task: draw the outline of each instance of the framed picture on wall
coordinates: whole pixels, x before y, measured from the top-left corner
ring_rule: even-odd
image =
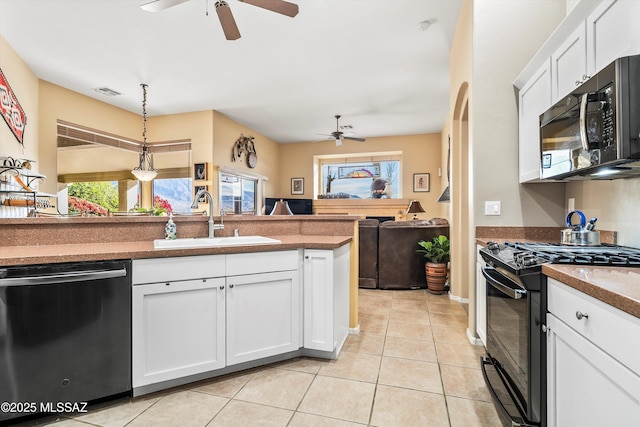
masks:
[[[208,186],[206,185],[202,186],[195,186],[194,189],[194,197],[200,190],[204,190],[203,189],[208,191]],[[198,200],[199,203],[205,203],[206,201],[206,196],[202,194]]]
[[[206,180],[208,179],[207,174],[207,163],[197,163],[195,164],[194,165],[194,180]]]
[[[291,194],[294,195],[300,195],[304,194],[304,178],[291,178]]]
[[[430,173],[413,173],[413,192],[430,192]]]

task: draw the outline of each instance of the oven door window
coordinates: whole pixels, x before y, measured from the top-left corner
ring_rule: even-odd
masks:
[[[512,280],[493,269],[485,269],[490,276],[487,281],[487,350],[491,357],[498,361],[501,367],[518,389],[525,411],[528,398],[528,386],[527,382],[528,366],[528,292]]]

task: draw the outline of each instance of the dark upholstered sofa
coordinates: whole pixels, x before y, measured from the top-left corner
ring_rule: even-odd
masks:
[[[417,242],[421,240],[430,240],[439,235],[449,236],[449,225],[446,219],[439,218],[428,220],[388,221],[380,224],[376,227],[371,220],[361,220],[359,229],[360,235],[359,241],[360,261],[359,283],[361,287],[387,289],[409,289],[426,288],[425,260],[422,254],[415,252],[419,248]],[[374,232],[377,231],[377,246],[374,238]],[[377,257],[374,263],[374,255],[377,251]],[[377,280],[374,284],[374,275]],[[373,266],[377,267],[375,272]]]

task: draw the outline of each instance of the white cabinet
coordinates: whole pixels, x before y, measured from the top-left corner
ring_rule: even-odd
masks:
[[[132,337],[133,353],[132,368],[134,388],[218,369],[225,366],[225,278],[196,277],[200,275],[212,275],[214,270],[224,275],[224,256],[210,257],[204,256],[167,259],[133,260],[134,285],[132,292],[133,311],[132,316]],[[161,276],[167,277],[166,281],[158,281]],[[174,280],[179,276],[187,280]]]
[[[583,21],[575,30],[558,48],[551,56],[552,94],[552,104],[565,96],[588,78],[586,54],[587,50],[585,28],[585,24]]]
[[[300,321],[300,308],[298,271],[288,271],[227,277],[227,366],[297,350],[301,346],[299,341]]]
[[[485,263],[480,254],[481,245],[477,245],[476,258],[476,331],[483,345],[486,347],[486,330],[487,326],[486,319],[486,301],[487,297],[486,284],[486,280],[483,275],[481,270]]]
[[[605,67],[617,58],[640,53],[640,27],[636,22],[640,14],[640,0],[603,0],[599,2],[584,1],[580,2],[550,37],[514,83],[519,90],[519,179],[521,183],[530,182],[543,182],[540,178],[540,161],[539,116],[547,109],[572,91],[579,84]]]
[[[589,15],[586,20],[587,66],[587,72],[590,76],[602,69],[617,58],[640,53],[640,34],[638,30],[637,20],[640,15],[640,2],[633,0],[603,0]]]
[[[210,376],[209,372],[225,368],[225,372],[241,369],[271,360],[304,354],[302,348],[304,343],[312,356],[336,358],[348,334],[349,318],[350,244],[334,250],[297,250],[134,260],[132,269],[133,293],[133,393],[138,395]]]
[[[543,65],[522,88],[519,93],[519,177],[521,183],[540,179],[541,158],[540,145],[540,127],[539,116],[552,105],[551,98],[551,77],[550,62],[546,61]]]
[[[304,250],[304,349],[333,352],[333,358],[337,356],[348,334],[349,320],[349,252],[350,244],[335,250]]]
[[[609,306],[555,280],[548,280],[547,350],[547,426],[558,427],[573,425],[587,426],[619,425],[636,425],[640,417],[640,319]]]

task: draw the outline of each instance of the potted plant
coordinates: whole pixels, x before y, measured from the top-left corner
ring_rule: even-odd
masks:
[[[425,267],[428,292],[435,294],[442,294],[447,277],[447,265],[450,259],[450,243],[448,237],[444,235],[440,235],[429,241],[422,240],[417,243],[421,247],[415,251],[423,254],[427,261]]]

